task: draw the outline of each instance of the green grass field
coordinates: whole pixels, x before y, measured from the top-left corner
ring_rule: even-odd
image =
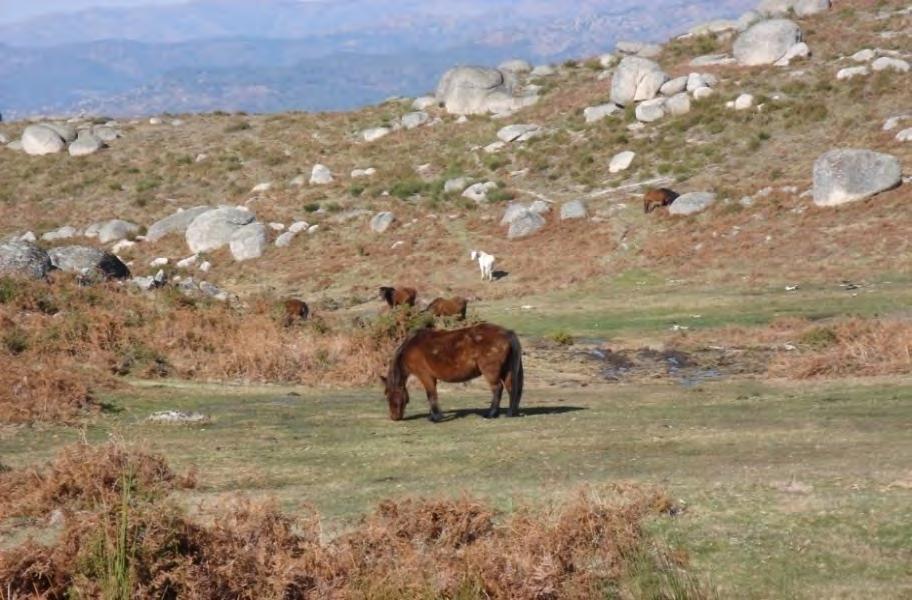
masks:
[[[106,398],[112,411],[80,431],[70,428],[7,431],[0,442],[0,456],[10,467],[31,464],[51,456],[55,448],[82,437],[98,443],[114,435],[164,454],[175,468],[197,468],[200,486],[185,497],[187,504],[205,513],[207,504],[237,492],[258,497],[273,496],[290,510],[315,505],[335,530],[341,530],[382,498],[406,495],[471,494],[488,499],[507,512],[516,501],[547,502],[588,484],[625,480],[659,485],[686,509],[681,516],[657,518],[648,525],[657,536],[688,553],[696,573],[717,586],[723,598],[902,598],[912,593],[912,382],[895,380],[851,381],[803,384],[741,380],[687,387],[667,382],[632,385],[595,384],[585,387],[528,387],[522,418],[486,421],[477,414],[488,399],[482,385],[450,386],[442,392],[442,404],[452,419],[435,426],[425,420],[426,403],[415,393],[405,423],[389,422],[379,390],[327,391],[281,388],[232,388],[175,383],[141,384]],[[206,426],[164,426],[144,423],[145,416],[160,409],[199,410],[214,417]]]

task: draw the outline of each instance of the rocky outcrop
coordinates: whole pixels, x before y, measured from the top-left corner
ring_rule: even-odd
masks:
[[[62,271],[85,275],[98,275],[106,279],[125,279],[130,277],[130,270],[116,255],[93,247],[73,245],[53,248],[48,252],[52,265]]]
[[[814,203],[819,206],[835,206],[867,198],[897,186],[902,182],[902,168],[898,159],[894,156],[863,149],[839,149],[829,151],[818,158],[813,167],[813,195]]]
[[[223,247],[229,244],[234,233],[243,227],[253,222],[255,218],[252,212],[235,208],[223,207],[204,212],[195,218],[186,229],[185,239],[192,253],[209,252]]]
[[[179,211],[152,224],[148,229],[145,236],[148,242],[155,242],[168,235],[174,233],[183,234],[197,216],[214,209],[209,206],[198,206],[191,208]]]
[[[738,37],[733,46],[733,54],[738,63],[748,66],[773,64],[783,58],[791,48],[802,41],[802,32],[798,25],[792,21],[785,19],[772,19],[759,22],[753,25]]]
[[[0,275],[17,276],[38,279],[44,278],[53,267],[48,253],[34,243],[20,240],[11,240],[4,242],[0,242]]]
[[[519,94],[515,76],[511,73],[495,69],[468,66],[451,69],[444,74],[437,87],[436,96],[450,114],[464,115],[494,113],[509,113],[534,103],[538,98],[533,95]]]
[[[633,102],[637,102],[654,98],[663,84],[667,81],[668,77],[657,63],[645,58],[628,56],[621,61],[612,78],[610,98],[612,102],[621,106],[625,106]]]

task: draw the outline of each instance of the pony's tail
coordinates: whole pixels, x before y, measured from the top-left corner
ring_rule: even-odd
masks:
[[[522,360],[522,350],[520,342],[518,338],[514,332],[510,332],[511,360],[510,359],[511,385],[509,392],[510,396],[509,416],[517,416],[520,402],[523,390],[523,380],[524,374]]]

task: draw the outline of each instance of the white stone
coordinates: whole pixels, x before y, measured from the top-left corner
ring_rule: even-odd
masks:
[[[393,131],[387,127],[375,127],[363,130],[361,133],[362,138],[367,142],[373,142],[382,138],[390,134]]]
[[[583,112],[586,123],[593,123],[601,120],[620,111],[620,108],[616,105],[612,103],[608,103],[585,108]]]
[[[871,66],[874,71],[892,70],[903,73],[909,72],[910,68],[910,64],[904,60],[885,56],[874,60]]]
[[[333,177],[329,168],[321,164],[316,164],[312,169],[312,173],[309,181],[311,185],[325,185],[333,182]]]
[[[836,73],[837,80],[846,80],[858,76],[866,76],[871,72],[867,66],[858,66],[856,67],[848,67],[841,69]]]
[[[667,81],[660,87],[659,92],[666,96],[673,96],[686,90],[688,85],[689,77],[687,76],[681,76]]]
[[[375,168],[371,167],[364,169],[355,169],[351,172],[351,176],[353,179],[373,176],[377,172]]]
[[[628,169],[637,154],[632,151],[624,151],[615,155],[611,160],[609,166],[609,173],[615,174]]]
[[[258,184],[252,188],[251,193],[260,193],[268,191],[272,188],[272,182],[264,182]]]
[[[746,110],[752,107],[754,102],[754,96],[750,94],[744,93],[739,95],[735,101],[733,106],[735,110]]]
[[[851,56],[851,59],[857,62],[869,62],[873,60],[876,56],[876,52],[871,49],[864,49],[857,52]]]
[[[704,87],[696,89],[693,93],[693,98],[699,101],[711,97],[715,93],[713,89],[709,87]]]
[[[658,98],[645,101],[636,106],[635,113],[637,120],[648,123],[659,120],[665,116],[665,98]]]
[[[907,142],[912,141],[912,128],[906,128],[908,129],[901,130],[895,137],[896,140],[900,142]]]
[[[167,257],[158,257],[149,262],[150,267],[162,267],[168,265],[170,261]]]

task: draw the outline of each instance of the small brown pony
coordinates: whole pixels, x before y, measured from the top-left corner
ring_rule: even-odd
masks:
[[[648,214],[658,207],[664,207],[673,203],[679,196],[679,194],[667,188],[649,189],[644,196],[644,212]]]
[[[438,298],[431,302],[425,310],[437,317],[455,317],[459,320],[465,320],[467,307],[467,299],[459,297],[454,297],[449,299],[443,298]]]
[[[287,299],[284,303],[284,310],[285,314],[284,319],[284,325],[287,327],[291,326],[296,320],[306,321],[309,314],[309,306],[304,302],[297,299]]]
[[[394,354],[386,377],[382,376],[391,420],[402,421],[409,398],[407,379],[413,374],[425,388],[430,408],[429,420],[439,422],[443,417],[438,404],[437,380],[458,384],[484,375],[492,391],[492,402],[485,416],[489,418],[499,417],[502,394],[506,386],[510,400],[507,416],[517,416],[523,389],[522,345],[514,332],[492,324],[482,323],[471,327],[450,331],[427,329],[418,331],[401,344]]]
[[[396,288],[390,287],[380,287],[380,297],[391,307],[406,305],[413,307],[415,304],[417,296],[417,290],[407,287]]]

